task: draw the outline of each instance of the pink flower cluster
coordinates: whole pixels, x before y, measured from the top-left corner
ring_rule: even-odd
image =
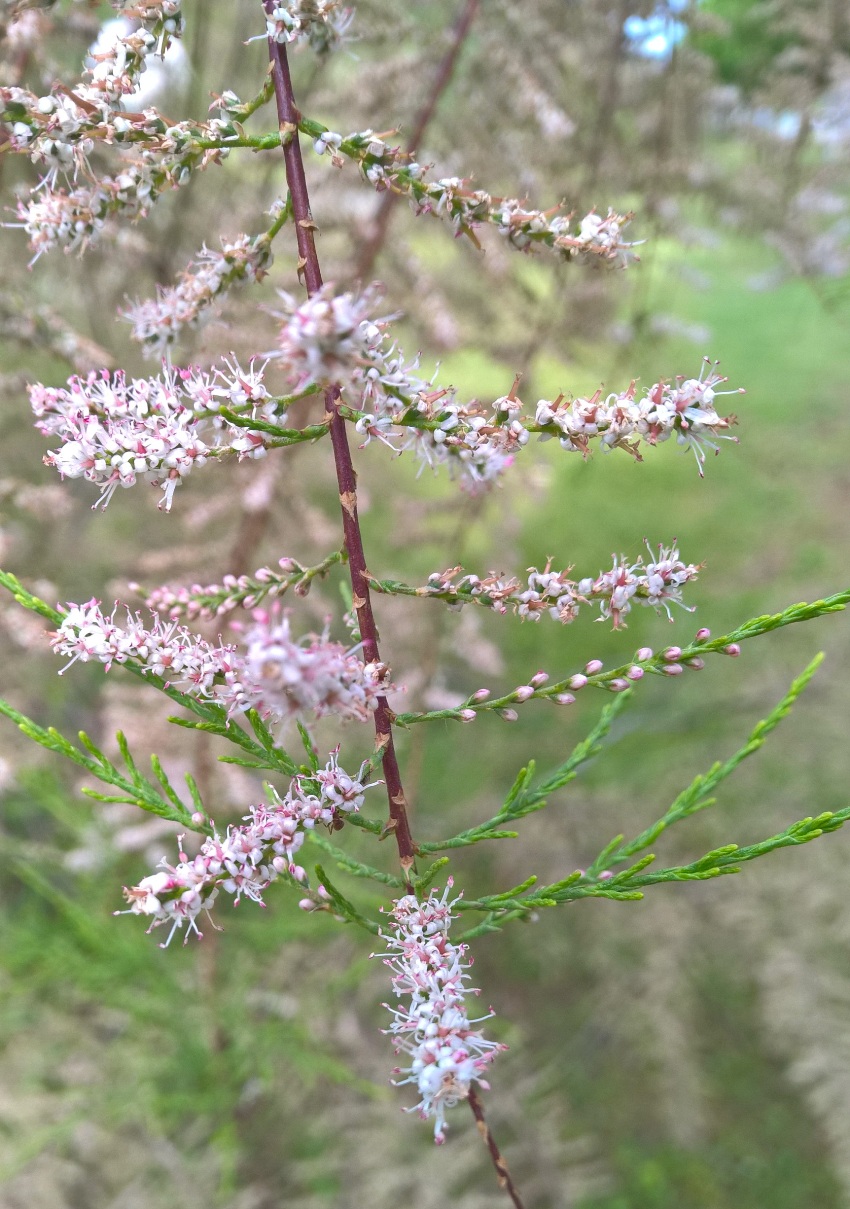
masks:
[[[328,52],[343,40],[353,20],[354,10],[338,0],[289,0],[285,3],[275,3],[267,7],[266,30],[263,36],[280,43],[309,44],[313,50],[320,54]]]
[[[326,634],[296,641],[292,639],[288,617],[277,617],[262,610],[255,610],[256,623],[246,631],[243,638],[244,652],[241,657],[241,683],[232,682],[229,688],[233,708],[255,708],[264,716],[287,717],[311,712],[318,717],[332,714],[347,720],[367,721],[375,709],[379,697],[391,689],[388,667],[380,663],[363,663],[340,643],[329,641]]]
[[[93,599],[82,605],[69,604],[59,628],[52,636],[51,643],[55,653],[70,659],[63,671],[78,661],[103,663],[108,671],[113,663],[138,662],[145,671],[165,678],[169,683],[194,695],[209,698],[216,692],[218,682],[237,667],[236,647],[232,645],[213,645],[176,622],[164,622],[156,617],[151,627],[146,626],[139,614],[126,610],[126,622],[122,626],[114,619],[118,606],[107,616],[101,610],[99,601]]]
[[[144,346],[145,355],[161,358],[178,338],[185,327],[197,327],[209,317],[213,303],[233,285],[243,281],[252,282],[262,280],[273,260],[271,244],[268,238],[239,235],[233,241],[222,240],[221,252],[204,247],[184,271],[176,285],[168,288],[157,287],[156,298],[136,302],[121,314],[132,324],[132,338]]]
[[[149,931],[167,924],[171,928],[162,947],[167,947],[176,932],[186,926],[185,945],[193,931],[201,938],[197,922],[200,912],[209,913],[220,890],[234,896],[237,905],[243,896],[263,906],[264,889],[285,873],[301,883],[306,879],[305,870],[294,862],[307,832],[319,824],[336,827],[346,814],[359,811],[369,784],[362,784],[363,768],[356,779],[345,772],[337,763],[338,748],[325,767],[311,776],[296,776],[283,798],[275,793],[271,803],[252,806],[240,826],[229,826],[223,837],[216,832],[204,841],[197,855],[191,859],[181,850],[176,866],[162,858],[160,871],[143,878],[138,885],[123,890],[129,909],[116,914],[133,914],[151,917]]]
[[[671,603],[686,608],[682,599],[682,588],[697,577],[701,566],[683,563],[676,547],[660,548],[656,559],[648,543],[649,561],[640,557],[631,565],[624,556],[614,556],[612,568],[595,577],[586,577],[577,581],[569,578],[569,569],[554,572],[549,561],[542,571],[532,567],[524,585],[515,577],[507,579],[493,574],[484,578],[471,574],[457,578],[459,567],[429,576],[428,584],[416,593],[423,596],[434,595],[458,605],[470,602],[485,604],[501,614],[510,609],[522,618],[538,621],[544,612],[566,625],[575,619],[582,605],[599,604],[602,618],[611,618],[616,629],[624,626],[623,617],[637,604],[665,609],[669,618]]]
[[[106,506],[118,487],[131,487],[141,478],[164,489],[160,506],[170,510],[176,488],[195,466],[203,466],[208,459],[231,451],[241,458],[262,456],[266,451],[263,435],[250,429],[230,426],[217,414],[223,406],[282,423],[286,422],[263,384],[263,371],[253,366],[244,371],[235,361],[226,360],[214,371],[164,369],[160,377],[127,380],[123,372],[91,372],[86,378],[72,377],[65,388],[52,388],[37,384],[30,387],[30,399],[38,430],[47,436],[59,436],[61,447],[44,458],[64,477],[83,477],[101,487],[100,505]]]
[[[284,556],[278,561],[279,571],[266,567],[259,568],[253,576],[225,574],[221,583],[205,585],[195,583],[187,587],[164,585],[156,588],[147,596],[145,603],[151,610],[173,619],[184,616],[191,620],[198,618],[209,619],[222,616],[240,607],[247,610],[255,609],[263,598],[279,596],[301,580],[306,569],[289,557]],[[298,595],[306,594],[305,588],[295,588]],[[135,591],[139,585],[130,585]]]
[[[50,641],[56,653],[71,659],[65,670],[78,660],[101,662],[107,667],[130,660],[190,695],[217,701],[232,715],[254,708],[265,718],[283,719],[294,716],[336,716],[344,720],[367,721],[377,704],[378,698],[390,689],[388,669],[382,664],[363,664],[353,653],[324,636],[309,635],[297,643],[291,637],[288,618],[278,619],[257,609],[254,624],[247,630],[242,651],[233,645],[212,644],[181,625],[155,616],[147,627],[138,613],[126,612],[126,624],[116,622],[117,605],[109,616],[102,612],[96,599],[81,605],[70,604],[60,626]]]
[[[405,1001],[402,1007],[388,1007],[394,1017],[390,1030],[396,1052],[408,1055],[410,1066],[398,1070],[396,1085],[415,1084],[420,1096],[419,1104],[405,1111],[418,1111],[422,1118],[435,1117],[435,1142],[445,1141],[446,1111],[467,1098],[473,1081],[488,1087],[482,1076],[496,1055],[508,1047],[486,1039],[467,1014],[465,995],[478,992],[467,987],[469,963],[463,960],[468,946],[452,944],[448,937],[454,903],[447,900],[452,884],[451,878],[441,898],[433,890],[423,903],[412,894],[399,899],[392,908],[393,933],[386,937],[388,957],[384,959],[391,971],[395,995]],[[492,1011],[481,1019],[491,1018]]]
[[[301,303],[285,292],[278,291],[285,307],[276,315],[284,320],[279,337],[279,349],[268,356],[281,361],[294,390],[317,385],[330,385],[362,391],[368,374],[380,373],[384,366],[383,344],[386,340],[387,320],[373,320],[371,316],[381,296],[380,287],[372,286],[359,295],[351,293],[335,294],[332,286],[326,286]]]

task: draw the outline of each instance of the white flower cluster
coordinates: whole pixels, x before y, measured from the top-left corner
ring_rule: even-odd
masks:
[[[292,640],[289,623],[256,610],[255,623],[245,634],[243,651],[232,645],[212,644],[178,623],[155,616],[147,626],[139,614],[126,610],[126,623],[116,623],[117,604],[110,615],[104,615],[95,599],[83,605],[69,604],[60,626],[50,641],[56,653],[70,659],[65,670],[78,660],[102,662],[108,670],[112,664],[133,660],[142,670],[161,677],[186,693],[221,704],[232,715],[254,708],[265,718],[281,719],[308,714],[318,717],[332,714],[344,720],[368,720],[380,696],[392,687],[388,682],[388,670],[383,664],[364,664],[340,644],[312,634],[297,642]]]
[[[399,147],[385,142],[387,136],[368,130],[344,136],[321,128],[314,139],[314,148],[319,155],[330,150],[334,163],[341,164],[341,154],[357,161],[366,180],[380,190],[392,188],[394,192],[408,194],[415,214],[431,213],[448,221],[456,234],[465,234],[475,241],[474,228],[482,224],[493,224],[511,245],[522,251],[529,251],[539,245],[551,248],[568,260],[578,257],[627,264],[636,243],[624,241],[622,230],[633,216],[619,214],[610,209],[605,217],[592,210],[575,225],[573,215],[562,213],[560,205],[546,211],[531,209],[517,199],[495,197],[483,190],[472,190],[465,179],[454,177],[429,180],[424,168]]]
[[[262,280],[273,259],[270,239],[240,235],[230,241],[222,240],[222,251],[215,251],[204,246],[193,262],[183,271],[177,284],[168,288],[157,287],[156,298],[136,302],[121,314],[132,324],[132,338],[143,345],[146,356],[162,357],[178,338],[185,327],[198,327],[209,317],[213,303],[233,285],[243,281],[252,282]]]
[[[624,392],[603,397],[600,390],[589,398],[567,400],[562,396],[552,402],[544,400],[538,402],[535,418],[536,424],[546,429],[545,436],[559,435],[563,449],[587,454],[589,440],[598,438],[603,448],[619,447],[639,458],[637,447],[639,440],[653,446],[675,437],[677,443],[693,451],[702,477],[707,448],[718,452],[717,439],[736,439],[725,432],[735,421],[735,416],[721,417],[716,410],[715,401],[718,395],[744,393],[743,388],[731,391],[719,391],[715,388],[727,380],[716,372],[716,364],[705,358],[698,379],[677,378],[674,383],[656,382],[642,397],[638,397],[635,382]]]
[[[262,368],[242,369],[235,361],[226,361],[214,371],[164,369],[160,377],[127,380],[123,371],[92,373],[85,378],[72,377],[65,388],[49,388],[37,383],[28,389],[37,427],[44,435],[59,437],[63,444],[44,459],[65,477],[83,477],[102,488],[98,504],[105,507],[118,487],[131,487],[141,478],[163,488],[162,508],[170,509],[176,488],[195,466],[203,466],[208,458],[230,451],[242,458],[261,456],[266,450],[261,433],[227,425],[217,413],[225,406],[284,423],[263,383]]]
[[[209,912],[220,890],[234,896],[236,904],[244,896],[263,906],[264,889],[285,872],[299,881],[305,880],[305,871],[294,860],[304,841],[306,832],[318,825],[335,826],[346,814],[359,811],[369,787],[339,767],[335,751],[326,766],[311,776],[296,776],[283,798],[276,794],[270,804],[252,805],[241,826],[229,826],[224,836],[215,833],[204,841],[197,855],[191,859],[180,851],[178,864],[172,865],[163,857],[160,871],[146,877],[137,885],[123,890],[130,908],[124,913],[151,917],[150,930],[166,924],[171,928],[162,947],[167,947],[176,932],[186,926],[185,944],[193,931],[201,938],[197,922],[200,912]]]
[[[184,27],[184,18],[182,12],[182,0],[112,0],[113,7],[123,16],[140,19],[146,27],[150,27],[162,37],[178,37],[182,35]]]
[[[482,603],[502,614],[511,609],[521,618],[538,621],[544,612],[566,625],[575,619],[582,605],[599,604],[602,619],[612,619],[615,629],[623,625],[623,618],[635,604],[665,609],[669,618],[671,603],[686,608],[682,599],[682,588],[698,576],[700,566],[683,562],[676,547],[660,548],[656,559],[648,543],[649,561],[639,558],[631,565],[624,556],[614,556],[612,569],[576,581],[569,577],[569,569],[554,572],[549,561],[542,571],[532,567],[524,585],[515,577],[507,579],[494,575],[482,578],[473,574],[458,577],[459,567],[429,576],[428,584],[416,592],[422,596],[436,596],[458,606],[468,602]]]
[[[66,252],[83,251],[100,236],[108,216],[117,215],[134,220],[145,216],[162,192],[185,185],[195,170],[200,170],[228,155],[227,149],[202,149],[197,142],[205,132],[189,123],[182,123],[152,137],[150,144],[135,159],[126,161],[116,176],[105,175],[70,190],[56,187],[56,172],[88,171],[85,156],[91,145],[88,139],[75,139],[71,142],[54,138],[37,138],[32,144],[32,158],[52,164],[52,169],[27,200],[19,199],[17,207],[18,223],[7,225],[22,227],[28,235],[34,255],[31,264],[46,252],[62,247]],[[116,118],[108,124],[111,132],[120,124],[130,127],[125,118]]]
[[[445,1141],[446,1111],[468,1098],[473,1081],[487,1088],[483,1075],[493,1058],[508,1047],[486,1039],[475,1025],[482,1020],[469,1021],[464,997],[475,992],[467,986],[469,962],[463,960],[468,946],[452,944],[448,937],[454,903],[447,900],[452,884],[451,878],[441,898],[433,891],[423,903],[411,894],[398,900],[392,909],[393,933],[386,937],[388,957],[384,959],[391,971],[395,994],[406,1002],[399,1008],[388,1007],[394,1017],[390,1030],[396,1052],[408,1055],[409,1066],[396,1072],[404,1076],[395,1085],[415,1084],[420,1096],[419,1104],[405,1111],[418,1111],[423,1120],[433,1116],[436,1143]]]
[[[28,154],[32,162],[48,170],[28,200],[18,202],[18,216],[37,256],[54,247],[82,251],[98,235],[108,214],[120,214],[133,219],[143,216],[162,192],[185,184],[194,170],[204,168],[228,155],[227,147],[199,145],[203,141],[223,142],[237,134],[230,120],[214,119],[204,124],[189,122],[169,123],[152,107],[140,113],[125,113],[120,102],[137,89],[147,56],[160,50],[163,38],[145,27],[108,40],[92,52],[93,66],[86,71],[86,79],[72,90],[58,84],[46,97],[17,86],[0,87],[0,130],[12,151]],[[114,176],[94,174],[87,159],[95,144],[137,148],[137,157],[127,160]],[[60,173],[74,186],[70,191],[56,187]],[[80,173],[88,177],[87,184],[77,184]]]
[[[344,40],[354,18],[354,10],[337,0],[290,0],[286,3],[275,3],[267,8],[265,36],[278,43],[308,43],[314,51],[321,54],[326,53]]]

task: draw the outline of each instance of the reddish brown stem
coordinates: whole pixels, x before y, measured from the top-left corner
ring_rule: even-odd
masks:
[[[460,52],[479,7],[480,0],[466,0],[452,30],[449,46],[438,67],[428,97],[416,116],[406,146],[406,151],[412,154],[418,150],[422,138],[433,117],[440,99],[452,78]],[[394,206],[398,196],[392,189],[386,189],[371,224],[370,234],[361,245],[354,268],[354,277],[362,282],[371,274],[374,263],[385,242]]]
[[[499,1186],[507,1193],[516,1209],[524,1209],[523,1202],[511,1176],[507,1163],[493,1137],[485,1118],[483,1107],[473,1084],[469,1087],[468,1102],[475,1119],[478,1130],[488,1150],[495,1169]]]
[[[315,242],[312,216],[297,129],[299,116],[295,103],[285,45],[269,39],[269,47],[285,161],[287,183],[291,196],[299,256],[298,267],[310,296],[320,290],[323,283]],[[357,507],[356,480],[345,422],[338,410],[339,392],[332,387],[325,392],[325,408],[330,417],[330,429],[354,603],[365,655],[368,661],[380,662],[377,628],[371,604],[364,551]],[[385,697],[380,696],[375,713],[375,727],[389,802],[388,830],[394,834],[409,893],[413,891],[409,873],[414,865],[415,847],[410,829],[404,792],[392,734],[392,712]],[[266,12],[273,10],[273,0],[264,0]]]

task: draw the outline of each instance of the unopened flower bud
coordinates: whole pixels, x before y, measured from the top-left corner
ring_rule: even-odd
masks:
[[[612,871],[606,870],[601,872],[598,876],[598,880],[602,881],[612,879],[613,875]]]
[[[630,687],[628,679],[623,678],[614,678],[608,683],[608,687],[611,691],[618,692],[624,691]]]
[[[330,900],[330,896],[323,884],[319,884],[317,888],[317,892],[318,896],[326,900]]]
[[[711,637],[711,633],[710,629],[703,627],[698,630],[695,636],[695,641],[703,641],[707,640]]]
[[[526,701],[534,695],[534,687],[530,685],[524,685],[516,688],[514,695],[517,701],[522,702]]]
[[[281,874],[288,870],[288,862],[281,856],[275,856],[272,861],[272,865],[276,872]]]
[[[603,669],[603,661],[596,659],[589,661],[585,668],[585,672],[587,676],[594,675]]]
[[[565,705],[573,704],[576,700],[574,695],[570,693],[564,693],[556,695],[555,700],[558,704]]]
[[[491,694],[490,690],[485,688],[481,688],[474,693],[471,699],[477,702],[481,702],[487,700]]]
[[[289,865],[289,872],[296,881],[302,882],[306,880],[306,871],[303,867],[296,865]]]
[[[298,906],[301,910],[308,911],[312,911],[316,909],[317,905],[314,901],[308,898],[304,898],[298,902]]]
[[[724,649],[724,653],[732,657],[737,657],[740,653],[740,646],[736,643],[728,644]]]
[[[681,675],[684,669],[682,665],[677,663],[672,663],[665,666],[661,669],[664,674],[670,676]]]
[[[671,646],[662,652],[662,658],[668,662],[674,662],[680,658],[682,654],[682,649],[677,646]]]
[[[632,665],[626,673],[626,677],[631,681],[637,681],[644,677],[644,669],[638,666]]]
[[[498,711],[500,715],[504,720],[512,722],[518,720],[518,715],[516,711],[512,709],[506,708]]]
[[[532,677],[529,683],[535,688],[540,687],[549,681],[549,674],[542,671],[540,671]]]
[[[461,721],[466,722],[470,722],[474,721],[477,715],[475,710],[471,709],[464,709],[460,711],[458,716]]]
[[[647,647],[643,647],[638,650],[635,656],[636,662],[644,662],[650,660],[653,656],[653,652],[651,648]]]
[[[570,687],[575,690],[579,690],[587,684],[587,677],[581,674],[577,674],[572,676],[568,682]]]
[[[198,811],[192,814],[192,822],[197,825],[200,826],[207,822],[206,816],[202,812]]]
[[[699,657],[693,657],[685,661],[685,666],[693,670],[703,670],[705,666],[705,663],[703,659]]]

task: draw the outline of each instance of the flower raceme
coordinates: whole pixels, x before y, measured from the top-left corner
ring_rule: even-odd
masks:
[[[465,575],[458,579],[459,567],[430,575],[427,584],[414,590],[415,595],[439,597],[458,607],[466,603],[482,604],[501,614],[511,610],[522,619],[536,621],[545,613],[564,624],[574,621],[582,605],[599,604],[601,619],[611,619],[615,629],[625,627],[623,619],[635,604],[664,609],[669,617],[672,603],[687,609],[682,599],[682,588],[698,576],[701,566],[682,562],[677,546],[659,547],[657,559],[647,542],[649,560],[640,557],[631,565],[625,556],[614,556],[612,569],[576,581],[569,578],[569,570],[553,571],[549,560],[542,571],[531,567],[525,584],[513,577]]]
[[[137,613],[127,612],[124,626],[115,621],[117,607],[106,616],[95,599],[83,605],[71,605],[50,643],[56,653],[71,659],[65,670],[78,660],[102,662],[106,667],[129,661],[191,695],[220,703],[231,715],[255,709],[266,719],[334,715],[343,720],[367,721],[381,695],[391,689],[388,670],[383,664],[363,664],[352,652],[325,636],[309,635],[297,642],[291,638],[289,620],[256,610],[254,624],[246,629],[242,650],[232,644],[212,644],[176,622],[154,617],[148,628]]]
[[[223,836],[214,831],[193,859],[181,851],[176,866],[162,858],[160,871],[143,878],[138,885],[124,889],[128,910],[116,914],[133,914],[151,917],[150,930],[167,924],[171,928],[162,947],[167,947],[176,932],[186,926],[185,944],[193,932],[202,937],[197,921],[201,912],[209,913],[220,891],[232,895],[237,905],[243,896],[263,906],[263,890],[283,874],[305,883],[305,870],[294,862],[308,832],[318,824],[336,828],[349,814],[360,810],[367,790],[380,782],[363,784],[364,768],[356,778],[346,773],[337,763],[338,748],[324,768],[311,775],[294,777],[284,797],[272,791],[270,803],[251,806],[241,825],[228,827]]]
[[[655,383],[642,397],[633,381],[627,391],[603,397],[601,390],[589,398],[539,400],[533,420],[523,416],[523,405],[514,388],[487,408],[476,401],[462,403],[453,387],[435,388],[434,381],[419,377],[417,360],[408,363],[389,331],[390,319],[374,317],[382,293],[376,284],[359,295],[336,295],[329,285],[299,306],[286,294],[279,350],[268,355],[279,360],[294,390],[316,385],[335,385],[360,412],[354,423],[367,445],[374,438],[395,449],[414,451],[423,465],[448,464],[468,491],[477,492],[491,485],[510,465],[535,431],[544,439],[558,436],[563,449],[588,455],[590,442],[597,439],[604,449],[622,448],[638,459],[640,442],[655,446],[675,436],[677,443],[692,450],[702,475],[707,449],[717,450],[717,439],[735,439],[726,432],[735,419],[718,415],[715,399],[724,392],[717,389],[726,379],[716,372],[716,366],[706,359],[697,378]]]
[[[320,156],[329,153],[334,164],[341,168],[346,157],[357,163],[365,180],[379,191],[389,189],[409,197],[411,208],[416,215],[431,214],[446,221],[457,236],[465,235],[477,244],[475,228],[484,224],[491,225],[517,250],[529,252],[538,247],[548,247],[565,259],[591,259],[624,266],[635,256],[631,251],[638,243],[625,241],[621,233],[633,215],[610,211],[604,216],[592,210],[575,224],[573,214],[564,214],[560,205],[545,211],[532,209],[519,199],[494,196],[483,190],[472,190],[467,180],[456,177],[429,180],[427,170],[399,146],[392,146],[386,140],[392,132],[381,134],[366,130],[344,136],[314,122],[302,121],[301,129],[313,138],[313,148]]]
[[[176,285],[166,288],[158,287],[155,298],[135,302],[121,314],[132,326],[132,338],[142,344],[145,355],[163,357],[185,328],[198,327],[210,317],[214,302],[236,283],[242,281],[253,282],[262,280],[272,262],[271,240],[240,235],[232,240],[222,240],[222,251],[204,247],[182,274]]]
[[[296,393],[329,386],[338,388],[365,446],[375,438],[399,452],[413,450],[423,466],[447,465],[470,493],[488,488],[512,463],[534,432],[542,439],[558,438],[563,449],[587,456],[594,440],[605,449],[622,448],[640,461],[639,444],[657,445],[671,438],[694,453],[701,475],[708,448],[717,450],[717,439],[734,439],[727,431],[735,417],[720,417],[715,404],[724,380],[706,360],[698,378],[656,383],[641,396],[634,382],[622,393],[539,401],[532,420],[513,388],[487,408],[475,400],[463,402],[452,387],[440,388],[419,376],[417,360],[408,363],[389,333],[390,319],[373,317],[382,293],[374,286],[356,296],[326,287],[299,305],[284,293],[279,345],[259,368],[254,361],[247,370],[227,358],[214,370],[165,368],[161,377],[128,381],[122,372],[70,378],[66,389],[34,385],[29,392],[40,432],[59,436],[64,445],[45,459],[67,477],[85,477],[103,489],[99,502],[105,506],[118,486],[132,486],[140,476],[164,488],[162,506],[170,508],[175,488],[193,467],[228,452],[255,457],[264,455],[268,443],[261,432],[229,425],[219,413],[224,408],[245,410],[265,423],[284,425],[287,416],[263,383],[266,366],[273,360]],[[154,301],[136,304],[130,313],[139,338],[153,347],[167,347],[182,323],[193,322],[230,277],[261,275],[263,268],[257,246],[242,239],[219,255],[208,252],[199,259],[200,269]]]
[[[468,1020],[465,995],[479,993],[467,986],[470,962],[463,961],[468,946],[452,944],[448,935],[455,900],[447,901],[453,883],[451,878],[441,897],[433,889],[426,901],[420,902],[415,895],[407,895],[395,902],[391,911],[392,933],[385,935],[388,956],[383,959],[391,971],[395,996],[404,1001],[401,1007],[386,1006],[394,1018],[389,1030],[396,1052],[406,1054],[410,1065],[397,1071],[396,1085],[415,1084],[421,1098],[417,1105],[405,1111],[418,1111],[423,1120],[433,1116],[436,1143],[445,1141],[447,1110],[468,1098],[473,1081],[487,1089],[483,1074],[496,1055],[507,1046],[488,1040],[476,1026],[481,1020]],[[482,1020],[494,1015],[491,1010]]]

